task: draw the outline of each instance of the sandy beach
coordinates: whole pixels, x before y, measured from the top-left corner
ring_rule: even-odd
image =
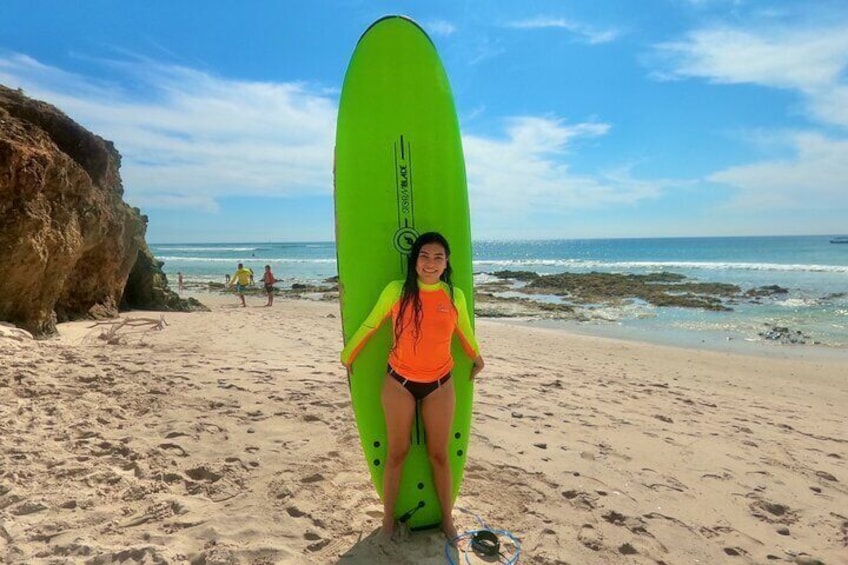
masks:
[[[83,321],[60,325],[61,337],[43,341],[0,337],[0,563],[190,563],[195,565],[339,563],[446,564],[444,537],[439,532],[414,532],[388,544],[378,538],[381,506],[364,465],[339,353],[342,344],[337,303],[287,298],[266,309],[262,297],[248,297],[248,308],[238,308],[233,296],[197,295],[212,312],[164,313],[165,327],[123,326],[109,341],[99,337],[111,327]],[[848,563],[848,355],[788,354],[779,346],[754,356],[641,344],[479,319],[476,330],[488,364],[477,385],[472,441],[455,519],[460,530],[477,529],[479,517],[493,528],[507,530],[521,542],[520,564],[589,564]],[[128,312],[121,319],[160,319],[160,312]],[[472,555],[452,554],[463,563],[485,563]]]

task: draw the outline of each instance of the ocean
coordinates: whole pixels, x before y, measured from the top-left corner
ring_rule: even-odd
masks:
[[[785,345],[789,347],[819,346],[834,349],[848,349],[848,245],[832,244],[829,236],[778,236],[764,237],[666,238],[520,241],[479,241],[474,243],[475,282],[492,281],[491,273],[504,270],[531,271],[541,274],[597,272],[635,274],[666,272],[681,274],[694,281],[730,283],[747,290],[776,284],[789,292],[754,302],[734,302],[732,312],[714,312],[688,308],[656,307],[638,300],[612,307],[600,305],[591,309],[590,321],[527,320],[523,322],[552,326],[564,326],[576,331],[661,343],[725,348],[745,344],[778,345],[763,335],[772,326],[785,327],[803,337],[804,344]],[[316,284],[336,275],[335,248],[333,242],[190,244],[183,243],[149,244],[154,256],[165,264],[163,268],[173,288],[179,271],[188,283],[223,282],[240,261],[260,275],[265,265],[270,264],[283,289],[296,284]]]

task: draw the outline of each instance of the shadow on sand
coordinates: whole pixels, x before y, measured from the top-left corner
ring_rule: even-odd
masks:
[[[379,527],[367,536],[360,539],[343,553],[339,555],[335,563],[342,565],[373,565],[377,564],[396,565],[444,565],[448,563],[445,551],[447,541],[443,533],[437,529],[414,532],[398,532],[392,540],[386,540],[381,536]],[[455,547],[450,547],[450,556],[454,563],[460,563],[461,558]]]

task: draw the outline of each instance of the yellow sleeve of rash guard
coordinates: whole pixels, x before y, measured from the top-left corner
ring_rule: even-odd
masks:
[[[479,345],[474,335],[472,327],[465,297],[461,289],[454,288],[454,300],[458,315],[457,322],[457,330],[462,346],[466,353],[472,360],[480,355]]]
[[[341,354],[341,362],[347,366],[351,365],[368,340],[391,314],[394,304],[400,299],[404,281],[392,281],[386,286],[372,310],[359,328],[345,346]]]

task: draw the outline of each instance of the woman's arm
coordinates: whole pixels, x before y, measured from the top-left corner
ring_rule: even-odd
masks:
[[[470,376],[471,379],[474,379],[478,373],[482,371],[485,365],[484,361],[481,355],[479,355],[473,359],[473,365],[472,370]]]
[[[399,300],[402,289],[402,281],[393,281],[386,286],[372,310],[355,333],[346,344],[341,354],[341,361],[349,369],[355,359],[368,340],[391,314],[393,305]]]
[[[466,354],[471,358],[473,363],[470,378],[474,379],[479,372],[484,368],[485,363],[481,354],[479,346],[471,326],[471,321],[467,305],[464,294],[460,289],[455,289],[455,305],[457,309],[458,316],[457,321],[457,331]]]
[[[454,302],[457,312],[457,324],[456,331],[459,337],[462,346],[469,358],[473,360],[479,358],[480,354],[480,349],[472,328],[466,300],[464,294],[460,289],[454,288]]]

